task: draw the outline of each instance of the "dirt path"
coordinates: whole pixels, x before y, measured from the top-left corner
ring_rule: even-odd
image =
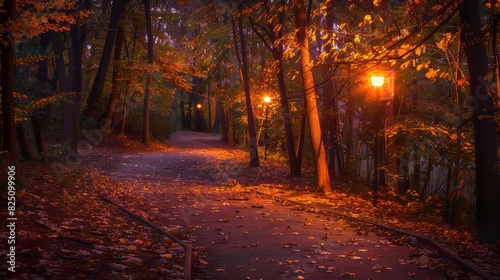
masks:
[[[258,174],[258,170],[248,170],[245,165],[245,153],[232,150],[219,141],[219,136],[192,132],[179,132],[174,134],[168,142],[174,149],[165,153],[131,154],[114,158],[114,167],[108,167],[100,171],[101,175],[117,179],[124,192],[114,198],[120,203],[166,229],[176,228],[185,231],[188,242],[192,243],[196,251],[194,279],[337,279],[342,278],[373,279],[446,279],[441,273],[427,268],[436,259],[428,258],[432,253],[423,253],[426,249],[407,242],[404,246],[396,245],[382,233],[363,225],[353,225],[338,217],[327,217],[315,214],[262,197],[251,191],[252,187],[236,185],[236,178],[242,178],[242,174]],[[245,178],[259,183],[263,178]]]

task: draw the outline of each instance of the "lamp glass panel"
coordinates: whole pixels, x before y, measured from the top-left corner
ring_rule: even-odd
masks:
[[[384,85],[384,83],[385,77],[381,75],[374,75],[370,77],[370,81],[372,86],[375,87],[380,87]]]

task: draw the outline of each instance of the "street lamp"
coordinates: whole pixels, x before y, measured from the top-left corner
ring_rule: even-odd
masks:
[[[268,134],[268,104],[270,103],[271,99],[269,96],[265,96],[264,98],[265,108],[265,139],[264,143],[265,145],[264,150],[265,154],[264,155],[264,159],[267,160],[267,148],[269,135]]]
[[[375,89],[376,97],[375,120],[375,137],[374,166],[375,170],[374,175],[374,187],[373,206],[376,207],[377,205],[378,190],[380,182],[380,153],[379,155],[380,149],[380,141],[379,136],[380,130],[379,126],[380,104],[379,105],[380,97],[380,89],[385,83],[385,74],[382,72],[370,72],[369,77],[371,86]]]
[[[204,125],[203,124],[204,120],[204,116],[203,107],[201,103],[197,103],[196,105],[196,109],[194,113],[195,121],[194,125],[195,127],[195,131],[202,132],[203,130]]]

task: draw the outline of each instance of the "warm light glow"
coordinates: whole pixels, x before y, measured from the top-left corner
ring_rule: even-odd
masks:
[[[201,104],[197,104],[196,107],[199,109],[201,109],[202,105]]]
[[[383,73],[373,73],[369,75],[370,79],[370,82],[373,87],[381,87],[383,86],[385,81],[385,77]]]
[[[269,96],[265,96],[264,98],[264,102],[267,103],[268,103],[272,100],[271,99]]]

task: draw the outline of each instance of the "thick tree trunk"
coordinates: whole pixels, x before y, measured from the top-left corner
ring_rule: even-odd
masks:
[[[247,116],[248,121],[249,149],[250,160],[249,165],[252,167],[259,167],[259,161],[257,144],[255,124],[251,101],[250,94],[250,89],[248,72],[247,59],[246,46],[242,20],[241,15],[238,19],[239,41],[240,49],[238,46],[238,40],[236,35],[237,30],[234,21],[234,16],[232,20],[233,32],[233,38],[235,46],[235,50],[237,58],[240,71],[240,77],[243,88],[245,92],[245,96]],[[242,3],[239,6],[240,11],[242,11]],[[241,48],[241,54],[241,56],[239,52]]]
[[[318,188],[322,189],[326,194],[332,191],[325,150],[320,123],[319,114],[317,104],[317,99],[312,71],[312,63],[309,52],[309,41],[307,35],[307,16],[305,4],[303,0],[296,0],[294,2],[296,6],[295,12],[296,26],[298,28],[297,37],[300,48],[299,52],[303,83],[306,106],[306,110],[310,133],[316,163],[317,175],[317,182]]]
[[[494,242],[500,239],[500,170],[498,166],[498,136],[494,116],[494,104],[492,96],[491,86],[484,80],[489,71],[488,66],[488,58],[485,45],[482,39],[482,30],[479,6],[479,0],[462,0],[460,15],[463,26],[461,37],[467,59],[470,81],[470,94],[475,103],[473,119],[475,150],[476,184],[476,223],[477,237],[488,242]]]
[[[1,74],[0,85],[2,89],[1,99],[2,103],[2,107],[3,149],[7,151],[6,165],[15,165],[17,161],[16,126],[15,120],[14,97],[14,73],[15,69],[14,62],[14,40],[12,32],[8,31],[10,23],[16,16],[16,0],[4,0],[1,8],[3,11],[0,16],[0,23],[7,31],[2,33],[2,41],[0,45],[1,53]]]
[[[57,91],[57,83],[55,78],[49,79],[49,75],[48,60],[42,60],[38,62],[37,79],[43,84],[48,83],[50,86],[50,92],[47,96]],[[48,130],[48,125],[50,118],[50,114],[52,110],[52,103],[40,110],[39,114],[41,118],[42,127],[44,130]],[[43,52],[47,51],[50,42],[51,36],[51,32],[40,34],[40,47]]]
[[[83,42],[85,39],[85,33],[80,34],[79,29],[81,24],[77,23],[71,25],[70,29],[71,41],[71,56],[70,60],[74,68],[70,68],[72,81],[71,85],[72,91],[76,93],[71,102],[64,102],[63,104],[69,117],[67,120],[63,120],[63,125],[68,133],[66,141],[73,150],[78,154],[77,148],[79,140],[80,130],[80,119],[81,97],[83,89]],[[80,0],[78,5],[82,10],[82,0]]]
[[[71,103],[65,100],[63,100],[61,105],[63,140],[64,151],[62,157],[63,162],[78,160],[75,158],[76,152],[76,143],[71,143],[75,138],[71,136],[73,132],[71,110]],[[55,73],[59,87],[59,92],[71,92],[72,90],[70,81],[66,71],[66,65],[64,59],[64,55],[61,34],[57,33],[52,33],[51,40],[52,38],[52,47],[56,56],[55,63]]]
[[[152,69],[147,73],[146,80],[146,85],[144,97],[143,118],[143,136],[142,143],[149,146],[150,140],[150,101],[152,78]],[[146,25],[147,46],[148,60],[148,64],[152,66],[154,57],[153,54],[153,43],[152,28],[151,17],[150,0],[144,0],[145,13]]]
[[[119,21],[128,0],[114,0],[112,6],[108,31],[106,37],[100,62],[93,85],[90,92],[87,102],[87,107],[85,113],[86,117],[97,119],[100,117],[101,109],[100,99],[103,92],[108,69],[118,28]]]
[[[72,113],[72,102],[68,100],[63,100],[61,106],[63,141],[64,150],[62,156],[62,161],[67,162],[73,161],[75,162],[79,160],[77,152],[77,138],[75,135],[75,130]],[[64,60],[63,45],[61,41],[61,35],[58,33],[52,33],[52,44],[54,52],[56,55],[55,63],[57,80],[59,85],[59,92],[72,92],[72,88],[70,79],[67,74],[66,69],[66,65]]]

